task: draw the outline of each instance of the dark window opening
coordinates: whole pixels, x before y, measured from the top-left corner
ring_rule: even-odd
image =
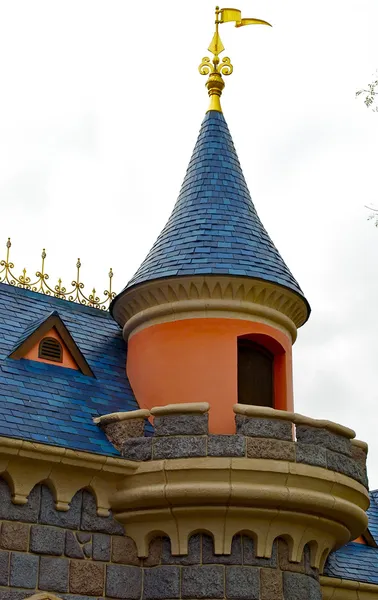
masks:
[[[274,357],[267,349],[252,341],[245,339],[238,339],[238,403],[243,404],[270,407],[274,407],[273,396],[273,367]]]
[[[58,340],[54,338],[50,337],[46,337],[40,342],[39,346],[38,357],[47,360],[54,362],[62,362],[63,353],[62,346]]]

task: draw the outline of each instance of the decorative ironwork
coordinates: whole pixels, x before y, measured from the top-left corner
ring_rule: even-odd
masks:
[[[103,310],[108,310],[111,300],[117,295],[112,290],[112,284],[113,272],[111,267],[108,274],[109,280],[108,289],[104,291],[105,298],[102,299],[98,296],[95,287],[87,297],[83,291],[84,285],[80,280],[80,275],[81,263],[80,258],[77,259],[76,268],[76,278],[72,282],[69,290],[64,286],[61,278],[59,278],[57,284],[52,287],[46,282],[51,278],[45,271],[45,265],[46,253],[45,249],[42,250],[41,259],[42,259],[41,270],[35,273],[36,280],[32,282],[32,278],[28,276],[25,267],[19,276],[14,275],[14,264],[10,259],[10,254],[11,242],[9,237],[6,246],[7,250],[6,255],[6,259],[0,261],[0,282],[46,295],[58,298]]]
[[[236,27],[240,27],[255,24],[272,26],[267,22],[261,19],[249,18],[242,18],[240,9],[229,9],[227,8],[221,9],[216,5],[215,12],[215,32],[208,49],[213,55],[212,60],[208,57],[204,57],[198,68],[201,75],[209,75],[206,85],[210,99],[210,103],[208,111],[213,110],[221,112],[220,98],[225,85],[222,76],[232,75],[233,69],[230,58],[224,57],[221,61],[219,56],[225,49],[219,34],[219,25],[228,22],[234,22]]]

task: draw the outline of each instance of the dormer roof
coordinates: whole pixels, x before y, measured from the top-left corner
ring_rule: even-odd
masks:
[[[26,357],[27,353],[35,346],[53,329],[56,331],[60,339],[64,344],[73,360],[81,372],[85,375],[94,377],[93,372],[88,363],[59,314],[55,309],[54,311],[44,316],[40,319],[30,324],[17,341],[9,356],[11,358],[17,359]]]

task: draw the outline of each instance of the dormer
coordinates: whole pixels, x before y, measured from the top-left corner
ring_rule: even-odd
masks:
[[[77,345],[67,327],[56,310],[52,312],[38,321],[33,323],[28,327],[19,340],[16,346],[10,354],[10,358],[17,359],[25,359],[54,365],[66,368],[78,370],[84,374],[93,377],[94,375],[83,354]]]

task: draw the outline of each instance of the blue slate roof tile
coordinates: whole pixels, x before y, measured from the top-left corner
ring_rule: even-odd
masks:
[[[376,543],[378,544],[378,490],[370,492],[369,497],[370,495],[370,506],[367,512],[369,520],[369,530]]]
[[[0,426],[0,435],[13,437],[113,456],[119,455],[118,451],[109,443],[105,435],[92,421],[93,416],[120,411],[136,410],[138,406],[126,374],[126,357],[127,349],[120,329],[109,313],[56,298],[45,296],[23,289],[0,284],[0,408],[3,420]],[[89,377],[78,371],[51,364],[22,359],[16,360],[9,358],[9,354],[54,311],[57,311],[96,377]],[[7,326],[12,320],[12,327]]]
[[[324,575],[332,577],[374,584],[378,585],[378,548],[373,547],[366,545],[352,542],[329,555],[324,571]],[[370,506],[367,512],[368,518],[368,529],[377,544],[378,542],[378,490],[369,493],[370,499]]]
[[[324,572],[326,576],[374,584],[378,584],[378,571],[377,567],[378,553],[378,549],[353,542],[332,553],[328,558]]]
[[[174,209],[166,225],[147,256],[124,290],[144,282],[165,277],[198,274],[222,274],[239,275],[266,280],[287,287],[303,297],[303,293],[261,223],[251,199],[227,125],[222,113],[210,110],[205,117]],[[225,246],[228,250],[227,255],[223,254]],[[206,256],[207,262],[202,261]]]

